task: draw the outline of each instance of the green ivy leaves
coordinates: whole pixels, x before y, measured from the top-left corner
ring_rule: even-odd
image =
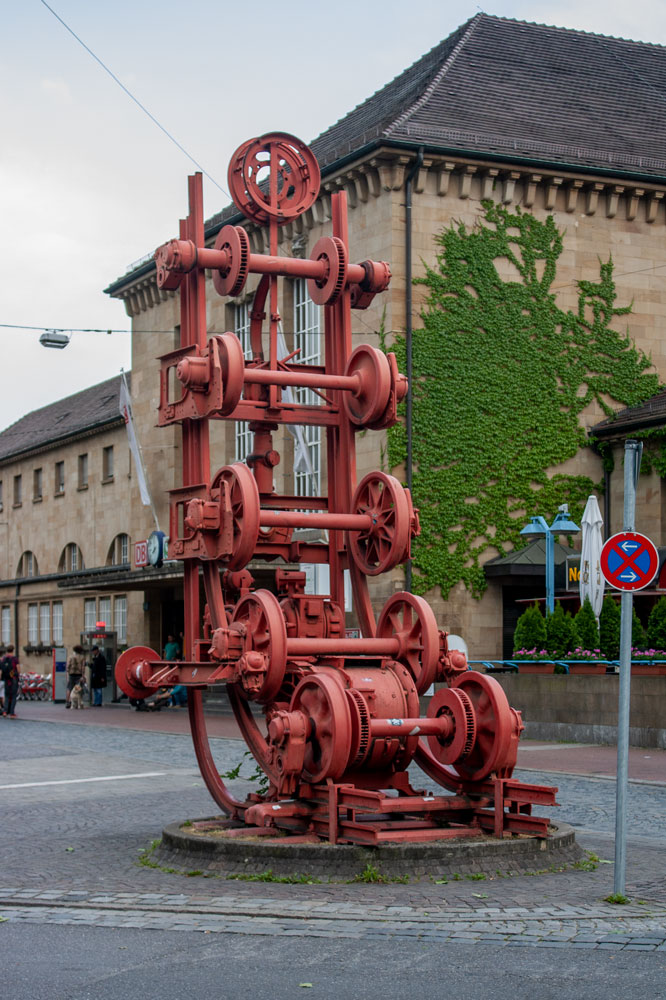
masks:
[[[515,212],[485,200],[483,218],[473,230],[459,223],[439,234],[436,267],[427,267],[422,283],[429,289],[420,329],[413,336],[413,416],[414,500],[420,511],[422,532],[414,547],[414,589],[421,594],[438,585],[445,598],[459,580],[477,597],[486,587],[481,558],[523,543],[518,532],[532,513],[552,517],[560,503],[568,502],[575,519],[595,483],[585,476],[546,475],[588,443],[579,421],[580,412],[595,398],[610,415],[609,399],[631,406],[653,395],[660,386],[647,357],[610,325],[616,317],[630,313],[631,307],[617,307],[612,262],[600,263],[599,282],[580,281],[577,311],[562,311],[551,290],[564,241],[551,216],[542,221],[517,208]],[[406,438],[404,424],[389,431],[388,462],[392,468],[406,461]],[[405,339],[399,336],[393,346],[404,371]]]

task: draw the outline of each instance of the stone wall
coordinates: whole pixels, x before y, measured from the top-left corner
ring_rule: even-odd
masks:
[[[521,712],[525,728],[525,737],[532,739],[562,740],[578,742],[617,744],[619,674],[577,675],[495,674],[495,678],[506,692],[510,705]],[[638,676],[631,677],[630,744],[634,746],[666,748],[666,676]]]

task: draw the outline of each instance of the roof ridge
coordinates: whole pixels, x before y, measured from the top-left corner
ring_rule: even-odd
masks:
[[[457,44],[449,55],[444,61],[440,69],[433,77],[419,98],[384,130],[383,134],[387,136],[426,103],[426,102],[453,64],[464,46],[474,32],[481,19],[487,15],[479,13],[469,20],[467,29]]]
[[[646,41],[641,39],[626,38],[622,36],[610,35],[599,32],[576,28],[569,28],[562,25],[550,24],[543,22],[532,21],[489,14],[484,13],[476,17],[484,17],[490,20],[529,27],[535,27],[546,28],[561,32],[565,32],[572,35],[579,35],[587,38],[621,42],[631,45],[639,45],[660,50],[666,49],[666,45],[659,43]]]

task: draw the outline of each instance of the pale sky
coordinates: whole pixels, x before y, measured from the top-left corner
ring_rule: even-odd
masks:
[[[308,142],[416,60],[477,11],[666,45],[666,1],[654,0],[546,0],[479,5],[467,0],[421,0],[414,6],[399,0],[365,3],[343,0],[327,4],[294,0],[285,6],[264,0],[234,4],[221,0],[118,0],[96,3],[85,0],[49,0],[51,7],[151,113],[224,188],[228,160],[241,141],[267,131],[289,131]],[[63,328],[130,328],[123,305],[102,291],[130,265],[176,233],[177,220],[186,213],[186,176],[196,168],[126,95],[39,0],[3,5],[0,19],[0,324]],[[0,430],[30,411],[130,368],[129,333],[75,333],[65,351],[47,350],[39,345],[40,332],[0,328],[3,374],[0,384]],[[204,179],[204,211],[209,218],[230,200],[209,181]]]

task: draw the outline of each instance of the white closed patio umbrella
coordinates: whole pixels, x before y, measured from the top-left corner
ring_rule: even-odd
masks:
[[[605,586],[605,582],[600,565],[600,557],[603,544],[602,529],[603,523],[596,495],[590,495],[585,508],[582,519],[582,545],[580,565],[580,600],[582,605],[587,596],[598,620],[602,606]]]

